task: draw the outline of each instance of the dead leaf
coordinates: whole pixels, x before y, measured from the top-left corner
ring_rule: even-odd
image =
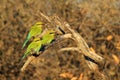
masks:
[[[71,80],[77,80],[77,77],[72,77]]]
[[[113,37],[114,36],[110,35],[108,36],[107,36],[106,40],[109,41],[113,39]]]
[[[73,74],[69,73],[62,73],[61,72],[60,77],[68,78],[72,78],[73,76]]]
[[[79,80],[83,80],[83,73],[81,73],[79,78],[77,79]]]
[[[114,54],[112,54],[112,56],[116,64],[119,64],[119,58]]]

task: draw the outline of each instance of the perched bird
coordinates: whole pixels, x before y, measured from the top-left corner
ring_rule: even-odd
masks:
[[[25,53],[22,58],[23,59],[27,56],[33,53],[38,53],[42,45],[40,38],[36,37],[38,38],[36,38],[29,44]]]
[[[23,45],[22,48],[24,48],[29,40],[34,36],[34,37],[40,34],[41,34],[42,30],[42,24],[44,23],[40,22],[37,22],[36,24],[32,26],[29,32]]]
[[[42,41],[41,39],[42,45],[46,45],[51,43],[54,39],[54,36],[55,34],[53,30],[47,30],[43,36],[42,37]]]

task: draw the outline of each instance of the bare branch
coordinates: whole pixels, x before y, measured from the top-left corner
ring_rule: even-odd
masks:
[[[30,56],[30,58],[29,56],[27,60],[21,69],[21,71],[24,71],[26,68],[32,61],[33,60],[35,59],[35,56]]]
[[[72,38],[72,34],[68,33],[69,34],[65,34],[59,37],[62,38],[67,39],[68,38]]]
[[[53,45],[58,41],[61,39],[65,39],[69,38],[74,40],[77,45],[77,47],[73,47],[63,48],[59,50],[59,52],[64,51],[72,51],[70,50],[74,51],[78,51],[78,52],[83,54],[83,56],[86,56],[98,63],[101,62],[105,61],[104,60],[104,58],[103,58],[94,52],[92,52],[89,48],[89,47],[86,42],[79,33],[78,34],[75,30],[71,29],[71,27],[67,22],[63,22],[58,18],[60,17],[55,16],[53,20],[47,16],[42,13],[39,14],[49,22],[52,24],[56,24],[54,25],[61,27],[59,28],[63,30],[60,30],[65,32],[64,35],[60,36],[58,39],[57,38],[55,42],[49,45],[48,46],[49,49],[49,46]],[[85,59],[86,62],[88,66],[91,70],[96,71],[96,69],[99,73],[98,66],[98,65],[93,62],[89,60]],[[69,31],[68,35],[67,33],[66,35],[67,31]],[[27,65],[28,65],[28,63],[24,64]],[[45,53],[47,49],[48,48],[46,48]],[[24,70],[24,65],[23,68]]]
[[[78,51],[79,53],[79,49],[75,47],[70,47],[66,48],[63,48],[59,50],[58,51],[58,52],[67,51]]]
[[[86,42],[85,41],[77,32],[70,28],[70,25],[67,23],[65,23],[66,26],[73,35],[77,44],[78,48],[82,51],[83,54],[89,57],[98,62],[104,61],[103,60],[103,58],[95,53],[91,52]]]
[[[49,22],[51,23],[51,19],[47,16],[40,12],[40,15],[44,18]]]

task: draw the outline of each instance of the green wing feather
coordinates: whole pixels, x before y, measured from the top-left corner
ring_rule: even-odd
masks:
[[[36,36],[40,34],[41,34],[42,30],[42,24],[44,23],[40,22],[37,22],[36,24],[32,26],[29,32],[23,45],[22,48],[24,48],[29,40],[30,40],[31,37]]]
[[[27,56],[34,52],[37,52],[38,53],[40,49],[42,44],[41,43],[40,39],[38,39],[40,40],[36,39],[32,42],[31,42],[27,48],[26,52],[25,53],[22,58],[23,59]]]
[[[54,38],[54,31],[52,30],[47,31],[43,36],[42,39],[42,44],[45,45],[51,43]]]

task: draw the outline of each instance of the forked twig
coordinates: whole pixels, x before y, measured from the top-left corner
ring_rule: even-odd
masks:
[[[65,29],[69,30],[71,33],[73,37],[70,37],[73,39],[74,36],[74,41],[75,41],[78,47],[76,47],[80,50],[78,51],[81,51],[83,55],[87,56],[92,59],[96,61],[97,62],[102,62],[104,59],[100,56],[93,52],[91,52],[87,44],[84,39],[80,36],[80,34],[75,31],[69,27],[71,26],[66,22],[60,22],[60,19],[56,16],[54,19],[55,24],[58,25],[59,25],[59,27],[65,31],[67,31]],[[41,13],[42,14],[41,17],[42,15],[45,19],[50,20],[48,16],[45,16],[45,15]],[[49,20],[49,22],[50,22],[50,21]]]
[[[91,52],[90,49],[85,41],[77,32],[70,28],[70,25],[67,23],[65,23],[66,26],[70,31],[73,35],[75,39],[76,44],[77,42],[78,49],[80,49],[80,50],[84,55],[89,57],[94,60],[98,62],[103,61],[103,58],[95,53]]]

